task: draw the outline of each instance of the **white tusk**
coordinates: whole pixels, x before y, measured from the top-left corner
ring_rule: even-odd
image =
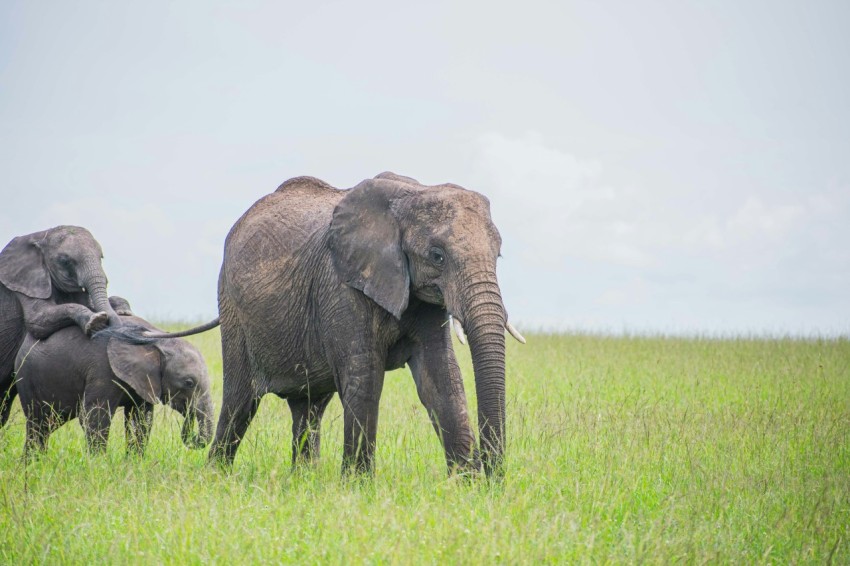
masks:
[[[517,330],[511,323],[506,321],[505,327],[510,334],[519,342],[526,345],[526,340]]]
[[[461,344],[466,345],[467,343],[466,336],[462,326],[459,320],[453,317],[452,318],[452,325],[457,337]]]

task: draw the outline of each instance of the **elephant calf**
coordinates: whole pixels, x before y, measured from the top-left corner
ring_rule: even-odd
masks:
[[[124,407],[127,451],[143,453],[149,436],[154,404],[165,402],[185,416],[182,432],[183,443],[190,447],[204,447],[211,439],[213,411],[209,380],[204,359],[196,348],[183,339],[160,340],[153,344],[134,345],[116,339],[88,338],[80,328],[73,326],[62,329],[41,341],[27,335],[15,362],[18,393],[27,419],[26,454],[30,455],[33,449],[44,450],[49,436],[59,426],[78,416],[85,431],[89,450],[101,453],[105,448],[112,417],[119,407]],[[122,316],[123,322],[155,330],[149,323],[135,316]],[[194,435],[194,424],[197,419],[200,433]]]

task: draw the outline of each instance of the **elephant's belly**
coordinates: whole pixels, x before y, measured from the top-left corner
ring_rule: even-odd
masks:
[[[272,377],[269,381],[267,392],[276,394],[283,398],[312,396],[333,392],[336,388],[332,373],[329,369],[323,371],[310,369],[299,366],[281,375]]]
[[[236,315],[235,320],[225,318],[222,323],[223,340],[229,338],[236,344],[244,337],[252,389],[259,394],[274,393],[283,397],[308,395],[308,392],[325,393],[335,391],[335,384],[331,367],[323,354],[323,348],[320,339],[312,329],[311,319],[304,306],[307,300],[302,294],[289,290],[272,292],[268,289],[252,289],[252,299],[228,297],[221,311],[226,312],[231,309]]]
[[[278,340],[275,347],[265,346],[272,341],[270,337],[264,337],[251,351],[250,355],[255,376],[259,378],[254,385],[260,394],[273,393],[282,397],[301,396],[316,393],[328,393],[336,390],[332,369],[319,355],[311,355],[300,341],[292,341],[283,344]]]
[[[18,383],[18,387],[21,404],[26,414],[35,414],[48,415],[56,420],[57,424],[64,423],[78,415],[81,401],[80,397],[66,392],[58,391],[47,384],[42,383],[36,378],[37,372],[30,372],[23,375]]]

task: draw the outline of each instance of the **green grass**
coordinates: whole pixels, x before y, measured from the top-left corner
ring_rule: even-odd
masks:
[[[0,563],[162,563],[166,564],[249,563],[487,563],[640,562],[850,563],[850,343],[846,340],[716,340],[622,337],[530,335],[528,346],[508,344],[508,448],[505,480],[498,484],[447,478],[441,450],[406,369],[387,375],[382,402],[375,480],[347,481],[340,478],[342,418],[338,399],[329,408],[323,424],[323,460],[313,469],[290,472],[290,414],[284,401],[266,396],[229,475],[205,466],[205,451],[187,451],[179,440],[180,416],[159,407],[149,450],[144,459],[124,457],[123,423],[114,422],[107,456],[88,457],[80,427],[74,422],[54,433],[47,455],[26,468],[21,463],[25,421],[18,407],[0,437]],[[217,407],[221,397],[221,363],[217,331],[191,339],[205,352],[212,373]],[[468,348],[457,346],[470,397],[475,397]]]

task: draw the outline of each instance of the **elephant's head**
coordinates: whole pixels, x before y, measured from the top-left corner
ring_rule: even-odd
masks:
[[[407,177],[384,173],[351,189],[336,207],[331,224],[329,244],[337,270],[347,284],[360,290],[398,319],[407,308],[411,293],[420,300],[443,306],[453,318],[467,329],[475,374],[481,448],[485,469],[489,473],[499,470],[505,442],[505,333],[507,318],[496,276],[496,265],[502,240],[491,219],[488,200],[481,194],[450,184],[426,187]]]
[[[95,311],[107,312],[111,324],[120,320],[109,304],[107,294],[107,279],[101,264],[103,254],[100,246],[88,230],[73,226],[60,226],[48,230],[14,238],[0,253],[0,283],[11,290],[35,299],[46,299],[52,296],[54,288],[66,294],[87,293]]]
[[[159,340],[151,344],[135,345],[116,339],[110,339],[107,347],[110,366],[117,377],[147,402],[156,404],[163,401],[185,416],[180,436],[186,446],[192,448],[201,448],[207,445],[211,439],[213,431],[213,407],[210,383],[205,362],[197,348],[183,339],[171,339]],[[124,317],[132,324],[153,329],[148,323],[136,317]],[[198,434],[193,433],[196,420],[198,424]]]

